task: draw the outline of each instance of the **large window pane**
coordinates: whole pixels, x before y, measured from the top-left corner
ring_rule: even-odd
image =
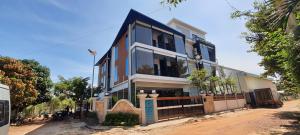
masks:
[[[115,46],[114,50],[115,56],[115,60],[119,59],[118,58],[118,46],[119,45]]]
[[[1,122],[4,121],[5,116],[4,118],[5,115],[4,108],[4,103],[0,103],[0,120]]]
[[[165,45],[167,50],[174,51],[175,51],[174,39],[172,35],[166,34],[164,34],[164,39]]]
[[[179,77],[187,77],[188,73],[188,66],[187,59],[182,57],[178,57],[177,55],[177,65],[178,69]]]
[[[119,67],[115,66],[114,71],[114,82],[117,82],[118,80],[118,68]]]
[[[152,32],[151,28],[148,28],[140,25],[136,25],[135,28],[135,41],[141,43],[147,44],[148,45],[152,45]]]
[[[176,52],[183,54],[187,53],[185,52],[185,48],[184,41],[182,37],[178,36],[175,35],[174,38],[175,38],[175,42]]]
[[[200,46],[202,58],[206,60],[211,60],[209,58],[208,47],[204,45],[202,45]]]
[[[148,74],[153,75],[154,73],[154,69],[153,65],[154,67],[153,60],[153,51],[151,50],[137,47],[135,50],[136,64],[136,73],[144,74]]]
[[[153,34],[152,38],[153,38],[152,44],[153,46],[165,49],[164,39],[163,32],[161,32],[157,30],[153,30],[155,29],[152,30]]]
[[[125,66],[125,75],[128,76],[129,68],[128,57],[126,57]]]
[[[136,73],[136,56],[135,51],[136,53],[135,48],[133,48],[131,54],[131,73],[132,75]]]
[[[178,77],[178,72],[176,59],[171,57],[160,55],[159,54],[155,54],[154,59],[155,57],[154,62],[154,71],[155,75],[164,76],[174,77]]]
[[[203,67],[207,72],[207,76],[211,76],[212,74],[213,68],[212,70],[211,64],[210,64],[203,62]]]

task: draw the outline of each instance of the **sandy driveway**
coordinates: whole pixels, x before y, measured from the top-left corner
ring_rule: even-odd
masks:
[[[210,118],[204,118],[202,117],[189,119],[188,121],[178,120],[159,123],[144,127],[138,126],[134,128],[125,129],[121,128],[115,128],[103,130],[94,130],[84,127],[84,123],[77,121],[51,122],[44,124],[36,124],[18,127],[11,127],[9,135],[21,135],[25,134],[32,135],[61,135],[65,134],[70,135],[91,134],[98,135],[128,135],[126,134],[139,135],[145,134],[152,135],[215,135],[238,135],[275,134],[300,134],[300,127],[299,123],[300,117],[300,100],[293,101],[285,102],[285,104],[282,108],[276,109],[253,109],[227,113],[219,115],[214,115]]]

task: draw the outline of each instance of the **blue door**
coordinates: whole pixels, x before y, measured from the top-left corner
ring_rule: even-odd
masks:
[[[146,122],[147,124],[155,122],[154,121],[154,113],[153,104],[153,100],[152,99],[150,100],[145,100],[145,108]]]

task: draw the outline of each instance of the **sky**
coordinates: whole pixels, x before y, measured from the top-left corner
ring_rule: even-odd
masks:
[[[160,0],[67,0],[1,0],[0,9],[0,56],[7,56],[19,59],[34,59],[38,61],[43,65],[49,67],[51,71],[51,77],[54,82],[58,81],[57,75],[61,75],[67,78],[76,76],[91,77],[92,73],[93,57],[88,53],[87,49],[97,50],[96,60],[100,59],[110,47],[115,37],[127,15],[130,9],[134,9],[150,17],[163,23],[166,23],[173,18],[176,18],[203,30],[207,32],[206,39],[216,45],[217,58],[220,65],[242,70],[251,73],[260,74],[265,70],[257,65],[261,59],[257,54],[246,52],[251,48],[240,35],[248,30],[245,27],[245,20],[241,19],[231,19],[230,15],[233,11],[232,6],[240,10],[247,10],[252,9],[253,0],[242,1],[238,0],[220,0],[216,1],[206,0],[188,0],[179,5],[175,8],[170,8],[165,5],[161,5]]]

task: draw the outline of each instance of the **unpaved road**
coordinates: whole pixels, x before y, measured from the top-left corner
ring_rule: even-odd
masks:
[[[213,115],[210,119],[205,119],[202,117],[198,118],[194,118],[190,121],[174,125],[170,125],[162,123],[152,125],[147,127],[151,127],[153,128],[142,127],[138,126],[133,128],[126,129],[120,128],[114,128],[103,130],[93,130],[85,128],[82,122],[75,121],[55,122],[51,122],[40,124],[36,124],[28,125],[17,127],[11,127],[9,134],[12,135],[21,135],[25,134],[32,135],[65,135],[63,134],[72,135],[90,134],[97,135],[128,135],[126,134],[139,135],[145,134],[152,135],[221,135],[264,135],[275,134],[300,135],[300,127],[299,123],[300,117],[300,100],[291,101],[285,102],[285,104],[282,108],[276,109],[255,109],[245,110],[234,112],[226,113],[219,115]],[[173,123],[169,121],[168,123]]]
[[[201,135],[199,134],[208,135],[244,135],[251,134],[249,135],[256,134],[294,134],[300,135],[299,127],[299,123],[300,117],[300,100],[295,100],[297,101],[292,101],[286,102],[282,108],[276,109],[255,109],[233,113],[229,113],[224,115],[220,117],[214,118],[212,120],[208,120],[185,124],[171,128],[167,128],[155,133],[160,133],[166,135],[183,135],[187,133],[190,135]]]

